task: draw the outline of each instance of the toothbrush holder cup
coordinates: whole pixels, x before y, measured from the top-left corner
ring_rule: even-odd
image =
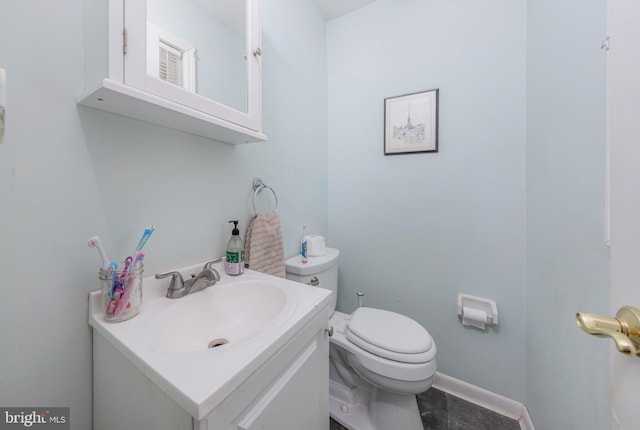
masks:
[[[143,264],[140,260],[135,266],[127,269],[125,262],[119,262],[116,270],[112,270],[111,265],[106,271],[103,267],[99,269],[99,278],[101,286],[101,302],[105,320],[111,322],[118,322],[127,320],[134,317],[139,313],[142,302],[142,284]]]

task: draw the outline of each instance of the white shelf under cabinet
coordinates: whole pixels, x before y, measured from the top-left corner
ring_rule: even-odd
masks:
[[[106,77],[95,87],[87,91],[78,98],[77,103],[81,105],[140,120],[146,122],[231,144],[240,144],[266,141],[265,135],[205,113],[120,83]]]

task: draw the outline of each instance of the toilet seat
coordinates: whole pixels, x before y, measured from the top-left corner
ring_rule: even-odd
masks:
[[[403,315],[380,309],[361,307],[354,311],[346,328],[346,337],[349,341],[368,352],[383,358],[403,363],[425,363],[434,359],[436,351],[433,341],[427,330],[415,321]]]
[[[333,335],[330,339],[331,347],[344,352],[345,358],[358,375],[373,383],[391,390],[395,392],[418,393],[426,390],[432,380],[437,368],[436,357],[436,344],[432,341],[431,347],[425,355],[417,354],[421,359],[410,361],[411,354],[398,354],[398,360],[386,358],[379,354],[373,353],[357,344],[352,340],[348,339],[348,335],[355,340],[353,332],[350,336],[348,326],[353,316],[336,311],[330,318],[330,325],[335,328]],[[392,356],[393,351],[378,351],[382,354]],[[368,349],[373,349],[373,345],[366,343]]]

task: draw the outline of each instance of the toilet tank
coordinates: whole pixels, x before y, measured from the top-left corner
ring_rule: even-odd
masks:
[[[303,264],[301,261],[301,255],[299,254],[285,261],[286,274],[286,278],[295,281],[320,287],[332,291],[331,302],[330,300],[329,310],[330,316],[335,311],[337,298],[338,278],[338,262],[339,250],[331,248],[326,248],[326,256],[308,257],[307,263]]]

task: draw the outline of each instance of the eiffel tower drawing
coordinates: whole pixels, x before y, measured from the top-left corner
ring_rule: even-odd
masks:
[[[402,126],[393,126],[393,140],[398,140],[408,145],[422,145],[425,141],[425,123],[413,125],[411,118],[411,106],[409,103],[408,108],[407,123]]]

